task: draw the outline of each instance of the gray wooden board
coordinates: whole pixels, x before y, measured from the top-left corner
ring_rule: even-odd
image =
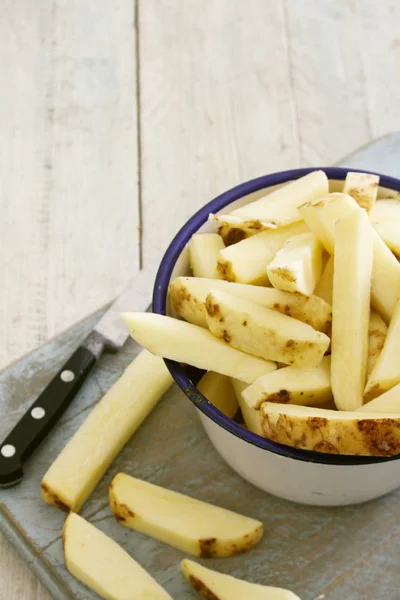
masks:
[[[126,548],[170,593],[175,600],[189,600],[197,595],[188,585],[179,571],[182,553],[152,539],[120,527],[114,520],[108,506],[108,486],[114,474],[122,471],[263,520],[266,534],[260,544],[248,553],[231,558],[201,561],[213,568],[256,582],[287,587],[293,590],[304,600],[313,600],[321,595],[329,600],[400,600],[400,525],[399,512],[400,490],[380,500],[359,506],[340,508],[317,508],[298,505],[270,496],[245,482],[226,465],[212,447],[201,426],[194,408],[175,386],[166,395],[113,464],[81,513]],[[16,487],[1,491],[0,529],[8,536],[56,600],[92,600],[97,597],[69,575],[64,565],[61,536],[64,513],[41,502],[39,485],[42,475],[97,401],[119,376],[139,350],[131,339],[119,354],[104,356],[57,427],[26,466],[24,480]],[[99,318],[98,313],[11,366],[0,375],[0,439],[5,435]],[[341,163],[346,166],[370,169],[400,177],[400,135],[396,134],[377,141]]]

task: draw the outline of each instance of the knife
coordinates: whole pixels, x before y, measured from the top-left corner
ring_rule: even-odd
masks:
[[[49,433],[74,398],[93,367],[104,352],[116,352],[122,347],[129,336],[129,332],[119,317],[120,313],[127,310],[144,311],[148,309],[149,301],[149,292],[154,282],[156,269],[152,268],[139,271],[123,293],[114,302],[94,328],[31,406],[0,445],[0,487],[13,486],[21,480],[23,475],[23,465]]]

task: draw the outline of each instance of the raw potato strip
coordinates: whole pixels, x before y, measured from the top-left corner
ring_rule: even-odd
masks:
[[[323,171],[315,171],[296,180],[290,182],[278,189],[268,194],[264,197],[233,211],[229,216],[238,218],[243,221],[244,226],[253,223],[253,228],[280,227],[300,221],[301,217],[297,209],[300,205],[319,197],[327,194],[329,190],[329,186],[327,177]]]
[[[286,241],[282,249],[278,251],[274,258],[267,267],[267,274],[271,284],[277,289],[289,292],[302,294],[306,296],[311,296],[321,275],[322,267],[322,257],[323,247],[317,238],[311,233],[295,236]]]
[[[385,199],[383,200],[378,200],[369,215],[370,219],[373,224],[389,221],[396,220],[400,220],[400,199]]]
[[[386,200],[389,199],[400,199],[400,193],[392,189],[381,186],[378,186],[377,198],[377,202],[375,205],[382,199]],[[343,192],[343,180],[337,180],[329,179],[329,192]],[[371,216],[371,214],[368,215]]]
[[[375,229],[381,238],[398,259],[400,258],[400,219],[396,219],[398,220],[383,221],[374,225]]]
[[[219,228],[218,232],[224,240],[227,246],[237,242],[268,229],[276,229],[278,226],[271,224],[263,224],[257,220],[253,220],[230,215],[212,214],[209,217],[217,221]],[[225,241],[226,238],[227,244]]]
[[[376,232],[371,226],[373,233],[374,254],[371,291],[373,307],[378,311],[387,323],[391,320],[400,291],[400,264]],[[354,199],[345,194],[335,193],[311,203],[306,204],[299,209],[302,216],[313,232],[321,241],[328,252],[333,255],[334,241],[334,230],[335,222],[355,210],[362,211]]]
[[[297,405],[270,403],[263,403],[260,409],[264,436],[275,442],[284,444],[295,448],[333,454],[372,456],[392,456],[400,453],[400,413],[390,415],[383,413],[374,414],[362,411],[338,411]]]
[[[398,385],[392,388],[375,399],[368,402],[361,407],[357,412],[359,411],[371,413],[386,413],[391,414],[395,413],[400,413],[400,383]]]
[[[205,303],[207,295],[213,289],[224,291],[236,296],[249,300],[264,307],[272,309],[308,324],[318,331],[327,332],[330,328],[332,317],[332,307],[322,299],[314,295],[309,297],[264,287],[233,283],[220,280],[186,277],[178,277],[170,285],[169,292],[177,315],[189,322],[207,328]]]
[[[239,406],[229,378],[221,374],[210,371],[202,376],[196,387],[206,398],[224,414],[230,418],[233,418],[239,410]]]
[[[293,593],[285,589],[254,584],[209,569],[201,565],[186,559],[181,562],[183,573],[190,584],[201,594],[208,600],[299,600],[301,599]]]
[[[373,174],[354,172],[348,172],[345,181],[343,189],[343,193],[347,194],[353,197],[361,208],[365,209],[368,212],[372,210],[375,204],[380,180],[379,176]]]
[[[78,512],[83,504],[88,498],[112,462],[171,385],[173,380],[162,359],[143,350],[126,369],[123,374],[98,403],[50,467],[41,482],[42,496],[45,503],[54,504],[64,510]]]
[[[125,313],[120,316],[130,331],[132,337],[140,344],[148,349],[154,354],[173,360],[191,365],[200,369],[210,370],[251,383],[256,380],[259,376],[276,369],[276,364],[250,355],[230,347],[218,340],[208,331],[203,328],[168,317],[156,314],[146,313]]]
[[[333,271],[334,263],[333,256],[331,256],[326,264],[321,277],[314,291],[314,295],[322,299],[330,305],[332,305],[333,291]]]
[[[226,247],[237,243],[248,237],[254,233],[250,234],[244,230],[234,227],[236,226],[231,226],[227,224],[220,224],[218,231],[218,233],[221,237]],[[218,214],[213,216],[218,220]]]
[[[264,437],[263,431],[261,426],[260,411],[250,408],[246,402],[243,397],[243,391],[248,387],[247,384],[235,379],[231,379],[232,386],[235,392],[237,400],[239,404],[242,414],[244,422],[247,428],[254,433]]]
[[[206,303],[207,317],[207,322],[211,332],[217,337],[233,347],[262,358],[292,364],[301,368],[312,368],[318,364],[329,346],[330,340],[325,334],[316,331],[308,325],[272,310],[265,308],[246,300],[221,291],[213,290],[207,297]]]
[[[295,224],[277,229],[264,231],[220,251],[217,268],[221,279],[241,283],[257,285],[268,285],[268,278],[266,272],[266,267],[287,239],[293,236],[309,231],[308,227],[303,223],[295,223]]]
[[[68,570],[74,577],[106,600],[172,600],[171,596],[117,543],[101,531],[75,513],[70,513],[65,521],[63,531],[63,541],[66,565]]]
[[[388,329],[387,326],[379,314],[371,310],[369,328],[369,347],[368,352],[367,375],[369,377],[374,367],[383,347],[386,337]]]
[[[191,239],[188,246],[189,250],[189,262],[194,276],[199,277],[218,278],[219,276],[217,270],[217,262],[219,251],[225,248],[224,243],[220,235],[213,233],[205,233],[203,234],[194,234]]]
[[[350,411],[359,408],[364,403],[363,394],[366,378],[368,356],[371,278],[373,258],[371,227],[366,213],[361,210],[351,213],[337,222],[335,228],[335,238],[332,335],[331,354],[331,371],[332,389],[336,406],[340,410]]]
[[[270,402],[287,403],[312,406],[316,405],[320,405],[331,400],[332,396],[330,376],[330,367],[331,357],[325,356],[319,365],[311,370],[303,370],[293,367],[289,367],[283,368],[260,378],[244,390],[242,395],[249,407],[258,410],[263,402]]]
[[[375,398],[400,383],[400,363],[399,359],[400,355],[400,300],[399,300],[392,318],[383,347],[372,370],[365,387],[365,398],[369,400]]]
[[[205,558],[217,556],[230,556],[250,549],[262,538],[263,526],[261,522],[159,486],[119,473],[113,480],[110,487],[110,505],[117,520],[124,526],[148,535],[184,552]]]

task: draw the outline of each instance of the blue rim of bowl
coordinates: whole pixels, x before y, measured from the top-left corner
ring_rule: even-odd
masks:
[[[220,195],[208,203],[193,215],[184,225],[175,236],[164,255],[157,273],[153,294],[153,312],[162,315],[166,315],[168,288],[172,272],[177,260],[193,234],[207,221],[210,213],[217,213],[227,205],[253,192],[298,178],[316,170],[323,170],[329,179],[344,180],[349,171],[372,173],[361,169],[334,167],[317,167],[282,171],[253,179],[234,187]],[[171,360],[165,359],[166,364],[174,379],[178,385],[199,410],[217,424],[237,437],[257,447],[281,456],[297,460],[322,464],[351,466],[386,462],[398,459],[400,455],[389,457],[372,457],[349,455],[328,454],[297,449],[270,441],[246,429],[236,422],[226,416],[207,400],[195,386],[179,363]],[[377,173],[380,177],[380,186],[400,192],[400,180]]]

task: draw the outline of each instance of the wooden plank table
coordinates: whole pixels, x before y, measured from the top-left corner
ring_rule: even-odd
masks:
[[[92,3],[87,0],[3,0],[0,16],[0,132],[0,237],[3,246],[0,257],[2,336],[0,367],[4,367],[112,299],[142,264],[158,260],[172,236],[191,213],[221,191],[254,176],[290,167],[331,164],[372,139],[399,129],[400,4],[395,0],[196,0],[122,0]],[[7,600],[46,600],[49,596],[3,538],[0,542],[0,598]]]

